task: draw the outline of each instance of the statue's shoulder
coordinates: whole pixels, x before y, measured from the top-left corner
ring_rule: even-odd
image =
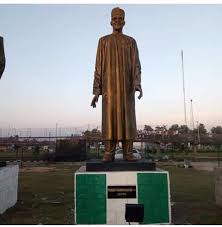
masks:
[[[0,41],[3,41],[3,37],[0,36]]]
[[[126,39],[132,43],[136,43],[136,41],[133,37],[123,34],[125,35],[123,35],[125,39]]]
[[[100,38],[99,40],[103,42],[104,41],[106,41],[110,39],[111,38],[111,34],[107,35],[106,35]]]

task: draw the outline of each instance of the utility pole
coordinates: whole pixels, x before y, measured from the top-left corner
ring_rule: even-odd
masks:
[[[57,153],[57,133],[58,123],[56,123],[56,135],[55,146],[55,150]]]
[[[191,122],[193,130],[194,130],[195,125],[194,127],[194,121],[193,108],[192,99],[190,100],[191,104]]]
[[[46,137],[47,137],[47,135],[46,128],[43,128],[43,136]]]
[[[50,144],[51,133],[50,131],[49,134],[49,142]]]
[[[10,137],[10,123],[8,126],[8,137]]]
[[[57,138],[57,133],[58,123],[56,123],[56,132],[55,133]]]
[[[16,128],[11,129],[14,130],[14,136],[18,135],[17,134],[17,132]],[[12,135],[13,137],[13,134]]]
[[[199,122],[197,120],[197,127],[198,141],[200,147],[200,133],[199,126]]]
[[[183,91],[184,105],[184,116],[185,120],[184,118],[185,122],[185,125],[187,125],[187,121],[186,110],[186,103],[185,88],[185,84],[184,71],[183,56],[183,50],[181,50],[181,54],[182,66],[182,72],[183,86]]]

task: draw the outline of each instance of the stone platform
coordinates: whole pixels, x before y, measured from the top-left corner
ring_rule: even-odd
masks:
[[[132,224],[171,224],[171,218],[170,193],[169,172],[158,169],[154,171],[130,171],[132,170],[125,171],[86,171],[86,167],[82,166],[79,170],[74,173],[75,177],[74,196],[75,207],[74,222],[76,224],[83,224],[87,225],[91,224],[95,225],[102,224],[116,225],[129,224],[126,220],[125,216],[127,209],[127,205],[132,205],[136,206],[139,205],[144,207],[143,216],[144,216],[143,220],[130,222]],[[113,162],[115,163],[110,163],[112,168],[113,167],[117,168],[120,163]],[[134,165],[138,167],[138,163],[132,163],[126,162],[127,165]],[[97,167],[102,165],[97,163]],[[127,168],[124,162],[124,167]]]
[[[17,201],[18,181],[19,166],[17,165],[8,165],[4,167],[0,167],[0,214],[2,214],[9,208],[15,205]]]
[[[116,160],[113,162],[107,162],[105,163],[100,160],[94,159],[96,160],[91,160],[86,162],[86,171],[88,172],[107,171],[155,171],[156,169],[156,163],[145,159],[138,160],[136,161],[132,161]]]

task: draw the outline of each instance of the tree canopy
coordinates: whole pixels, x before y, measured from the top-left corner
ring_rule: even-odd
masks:
[[[217,134],[222,134],[222,127],[220,126],[215,126],[217,127],[213,127],[211,130],[212,133]]]

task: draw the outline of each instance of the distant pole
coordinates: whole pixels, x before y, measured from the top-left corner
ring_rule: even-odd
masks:
[[[197,120],[197,128],[198,140],[199,146],[200,144],[200,135],[199,126],[199,122]]]
[[[8,125],[8,137],[10,137],[10,125]]]
[[[185,86],[184,71],[183,56],[183,50],[181,50],[181,54],[182,66],[182,71],[183,85],[183,89],[184,103],[184,113],[185,121],[185,125],[187,125],[186,109],[186,105],[185,90]]]
[[[193,130],[194,130],[195,125],[194,127],[194,121],[193,108],[192,99],[190,100],[191,104],[191,122]]]
[[[49,145],[47,151],[47,163],[49,163],[49,152],[50,144],[51,132],[49,132]]]
[[[57,135],[58,123],[56,123],[56,137],[57,139]]]
[[[21,154],[21,168],[23,165],[23,145],[21,148],[22,153]]]
[[[56,123],[56,133],[55,146],[55,150],[57,153],[57,135],[58,123]]]
[[[43,130],[43,133],[44,137],[47,137],[47,132],[45,127]]]

